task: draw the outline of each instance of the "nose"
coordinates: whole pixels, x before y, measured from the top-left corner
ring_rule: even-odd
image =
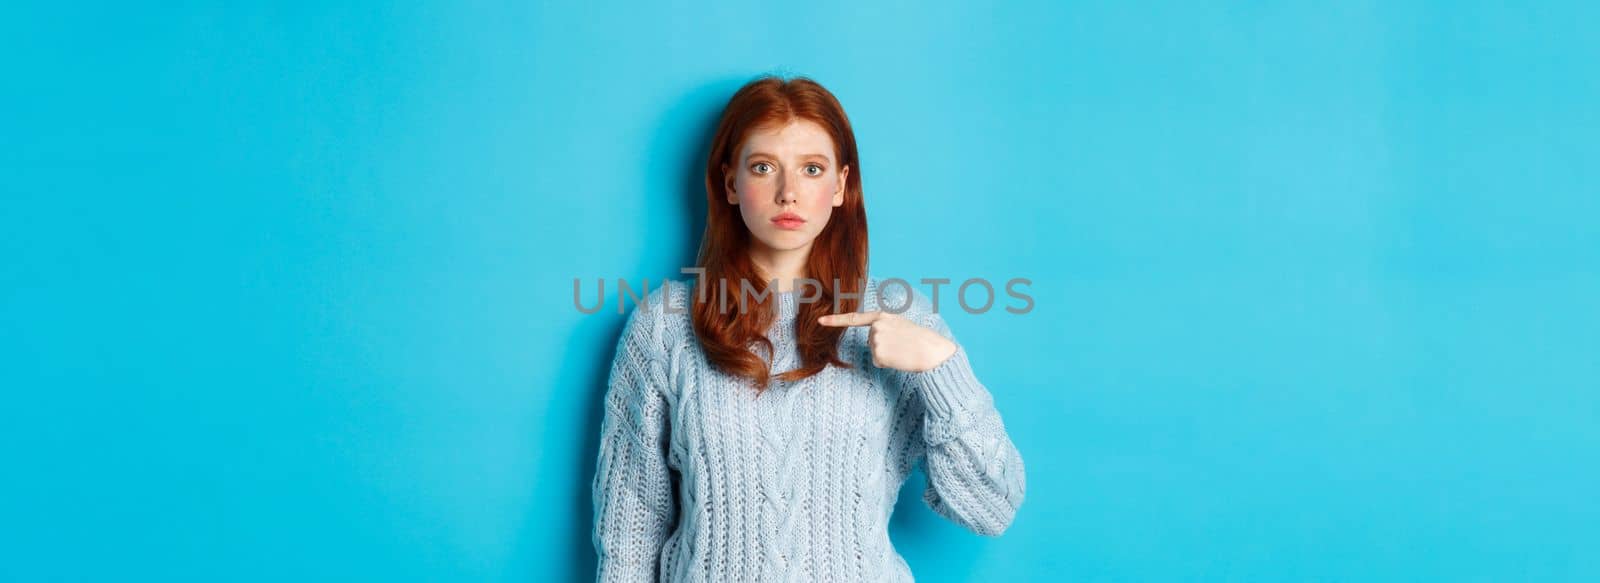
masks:
[[[781,206],[797,203],[798,199],[797,193],[787,187],[790,182],[799,182],[787,180],[780,172],[775,197],[775,203]]]

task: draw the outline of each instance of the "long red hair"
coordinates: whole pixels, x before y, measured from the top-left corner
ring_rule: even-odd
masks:
[[[692,315],[694,330],[710,363],[726,373],[751,380],[758,392],[766,390],[771,380],[770,364],[752,349],[759,345],[771,359],[775,348],[765,333],[774,320],[773,296],[739,311],[741,282],[747,281],[758,296],[767,292],[767,282],[760,276],[748,253],[752,236],[742,219],[739,208],[726,202],[724,165],[738,169],[735,159],[749,130],[781,125],[804,119],[818,124],[831,136],[839,166],[849,166],[843,203],[834,209],[826,227],[815,237],[804,275],[821,283],[822,295],[816,302],[799,303],[794,328],[801,365],[775,376],[782,381],[796,381],[818,374],[829,365],[851,368],[837,356],[837,344],[846,328],[822,326],[816,319],[832,312],[837,295],[863,293],[868,266],[868,233],[857,148],[850,122],[836,96],[814,81],[801,76],[786,81],[770,75],[748,82],[734,94],[722,112],[708,157],[706,175],[707,208],[706,225],[696,262],[704,270],[691,297],[695,299]],[[847,296],[838,303],[844,313],[858,310],[861,299]]]

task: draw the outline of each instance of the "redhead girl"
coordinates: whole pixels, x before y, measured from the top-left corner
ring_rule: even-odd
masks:
[[[851,125],[836,97],[811,79],[763,77],[734,94],[721,115],[706,168],[707,215],[694,278],[666,282],[628,315],[609,375],[593,489],[595,546],[599,581],[913,581],[911,571],[890,541],[887,525],[902,484],[920,458],[928,479],[921,498],[937,514],[979,535],[998,536],[1009,527],[1024,498],[1025,470],[989,391],[976,377],[963,348],[930,302],[906,285],[886,285],[868,273],[868,241],[860,162]]]

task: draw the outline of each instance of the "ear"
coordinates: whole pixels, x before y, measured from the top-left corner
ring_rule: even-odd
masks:
[[[730,169],[728,164],[722,164],[721,167],[724,178],[725,197],[728,203],[734,205],[738,205],[738,197],[734,186],[735,182],[735,176],[729,172]]]
[[[841,168],[839,173],[838,188],[834,194],[832,200],[832,206],[837,207],[842,206],[844,199],[845,188],[848,183],[847,179],[850,172],[850,167],[846,165]]]

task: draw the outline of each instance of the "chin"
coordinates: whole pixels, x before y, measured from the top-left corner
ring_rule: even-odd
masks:
[[[812,237],[809,233],[791,232],[784,232],[771,235],[763,239],[763,243],[774,250],[785,251],[789,251],[803,248],[812,241]]]

